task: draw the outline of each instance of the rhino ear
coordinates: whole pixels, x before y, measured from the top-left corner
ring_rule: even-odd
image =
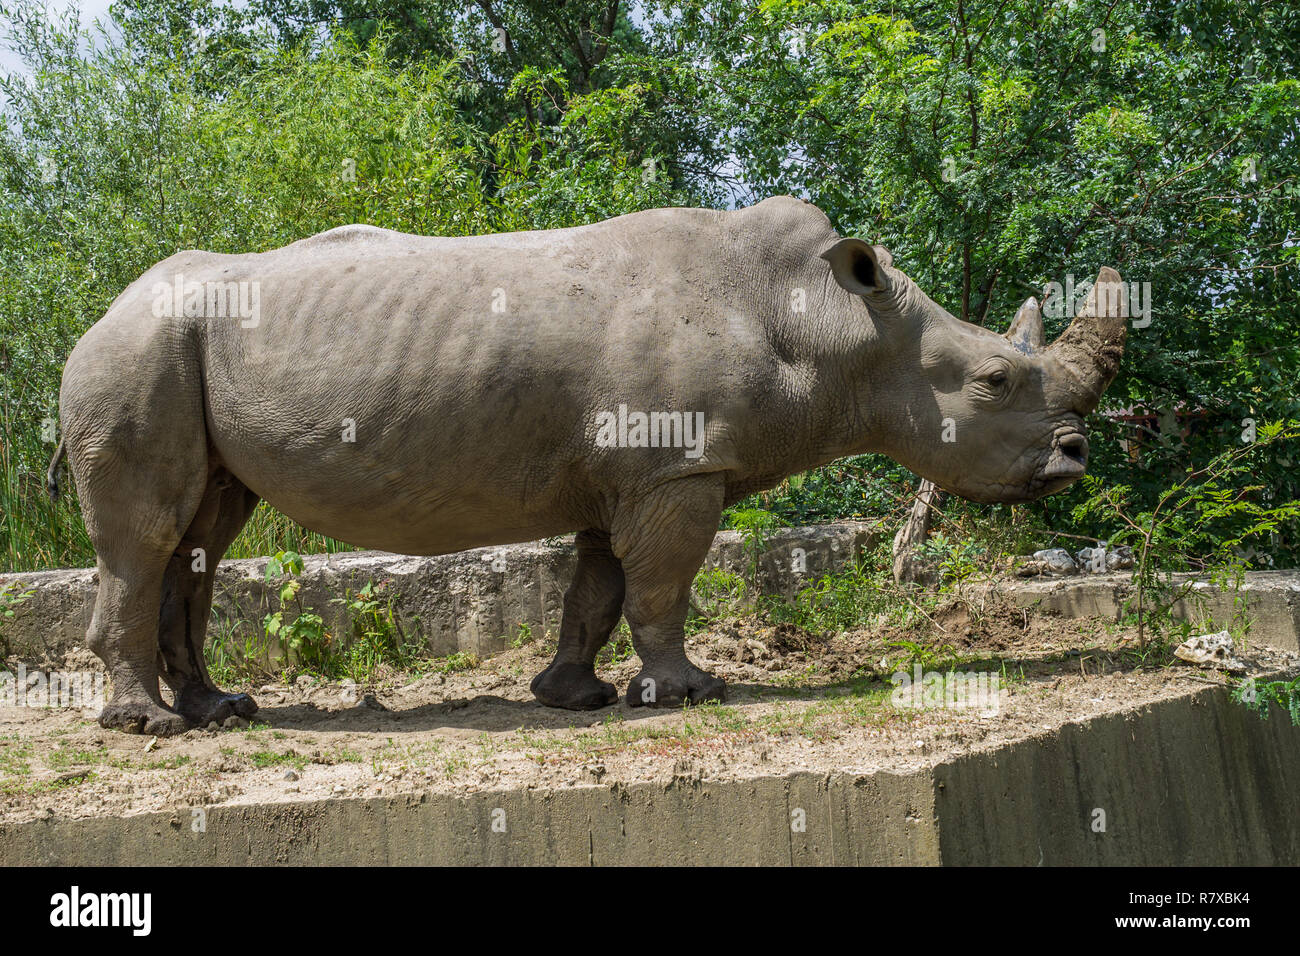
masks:
[[[822,253],[821,257],[829,262],[835,280],[844,290],[857,295],[867,295],[880,292],[888,288],[889,281],[882,267],[892,265],[892,255],[885,247],[871,245],[858,238],[843,238]]]
[[[1039,304],[1035,298],[1031,296],[1022,304],[1004,336],[1018,352],[1028,355],[1033,354],[1045,346],[1046,342],[1044,326]]]

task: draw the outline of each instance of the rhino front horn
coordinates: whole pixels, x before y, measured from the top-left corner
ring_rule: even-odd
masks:
[[[1083,392],[1080,398],[1089,410],[1095,409],[1103,392],[1118,373],[1124,350],[1127,332],[1127,293],[1119,274],[1112,268],[1102,267],[1083,306],[1068,328],[1060,335],[1050,348],[1066,368],[1074,373]]]

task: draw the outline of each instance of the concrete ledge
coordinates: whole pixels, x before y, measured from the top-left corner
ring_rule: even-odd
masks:
[[[483,656],[503,649],[522,627],[558,630],[564,595],[577,560],[570,538],[474,550],[436,557],[416,557],[369,551],[304,556],[301,598],[336,630],[346,631],[346,611],[329,600],[360,590],[367,582],[387,582],[386,592],[405,631],[438,656],[464,650]],[[12,583],[36,590],[32,598],[15,608],[15,618],[0,623],[0,655],[13,654],[25,659],[55,658],[84,643],[98,584],[94,568],[0,574],[0,588]],[[846,522],[782,530],[771,535],[757,578],[761,591],[790,595],[822,574],[843,567],[879,540],[875,524]],[[219,567],[214,594],[214,616],[243,623],[260,635],[262,618],[273,606],[263,579],[267,558],[223,561]],[[720,531],[705,562],[744,575],[751,564],[741,533]],[[804,551],[797,571],[791,567],[796,548]]]
[[[999,588],[1022,607],[1038,606],[1066,617],[1095,617],[1117,620],[1132,589],[1129,572],[1116,572],[1030,579],[1001,584]],[[1252,623],[1250,639],[1284,650],[1300,651],[1300,570],[1247,572],[1242,589]],[[1175,615],[1183,619],[1209,616],[1223,626],[1232,620],[1234,594],[1216,588],[1203,580],[1195,586],[1202,600],[1182,602],[1174,608]],[[1172,576],[1175,582],[1193,581],[1194,575],[1181,574]]]
[[[723,780],[675,778],[668,782],[444,795],[213,806],[206,809],[206,832],[193,833],[191,808],[117,818],[44,820],[0,826],[0,865],[103,865],[723,864],[1228,865],[1300,864],[1300,731],[1278,716],[1263,722],[1216,687],[1204,687],[1135,708],[1062,725],[1044,734],[907,773],[851,772]],[[794,810],[805,811],[806,831],[791,831]],[[1105,812],[1105,832],[1093,830],[1097,809]]]

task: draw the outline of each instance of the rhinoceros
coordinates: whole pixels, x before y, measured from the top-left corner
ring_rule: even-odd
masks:
[[[1083,475],[1089,451],[1083,421],[1119,368],[1126,334],[1123,303],[1097,293],[1120,277],[1103,267],[1087,304],[1049,348],[1036,301],[1024,303],[1005,336],[958,320],[920,291],[882,246],[838,235],[824,213],[807,201],[779,196],[742,210],[653,209],[575,228],[454,238],[421,237],[368,226],[343,226],[264,253],[233,255],[184,250],[159,263],[126,289],[71,351],[59,400],[63,441],[49,469],[51,494],[65,449],[98,565],[98,594],[86,642],[110,670],[113,694],[99,718],[102,726],[162,736],[257,710],[251,697],[218,690],[206,670],[203,651],[217,563],[261,499],[308,528],[363,547],[430,556],[576,532],[577,569],[565,596],[557,653],[530,686],[538,702],[555,707],[593,710],[618,701],[616,688],[595,675],[594,658],[624,614],[642,667],[626,692],[630,706],[724,699],[725,684],[687,659],[683,630],[691,586],[728,505],[797,473],[850,454],[882,452],[949,491],[980,502],[1021,502],[1058,491]],[[160,694],[160,676],[174,692],[170,707]]]

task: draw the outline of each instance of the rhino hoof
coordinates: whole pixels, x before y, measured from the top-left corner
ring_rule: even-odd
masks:
[[[594,710],[616,703],[618,698],[617,691],[613,684],[598,680],[591,668],[574,663],[553,662],[548,668],[536,676],[531,683],[530,688],[536,699],[547,706],[573,710]]]
[[[106,729],[115,729],[128,733],[156,736],[171,736],[183,733],[189,729],[190,723],[181,715],[147,700],[111,701],[99,715],[99,724]]]
[[[183,689],[176,702],[176,711],[194,725],[206,726],[213,721],[223,725],[231,717],[249,718],[258,711],[258,705],[249,694],[228,694],[203,685],[189,685]]]
[[[627,702],[630,707],[679,707],[684,703],[723,702],[726,698],[726,685],[724,681],[689,664],[686,671],[667,673],[653,673],[645,669],[632,679],[627,692]]]

